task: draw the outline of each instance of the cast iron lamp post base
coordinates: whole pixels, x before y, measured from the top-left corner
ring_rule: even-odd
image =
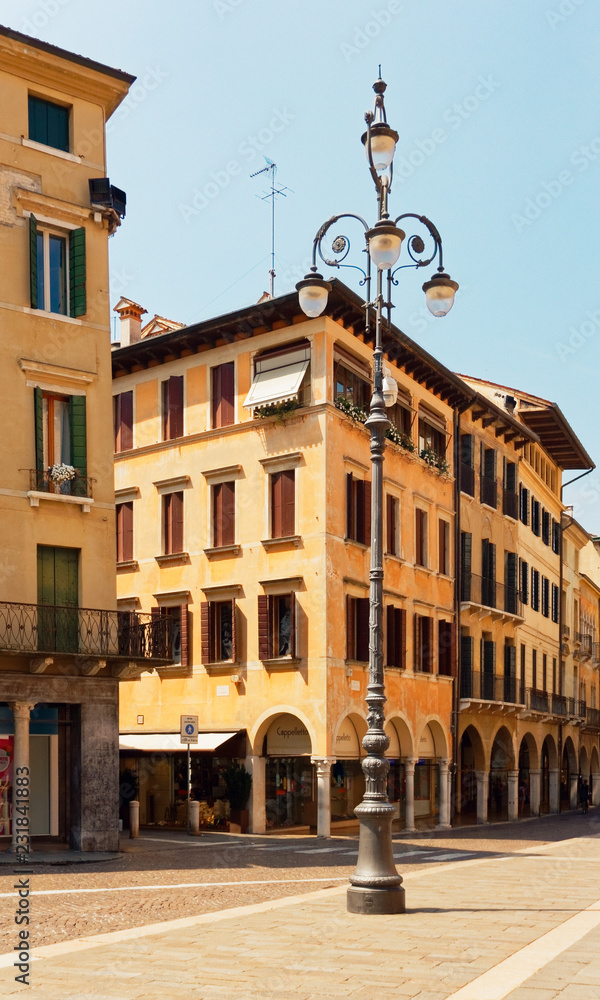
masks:
[[[396,914],[405,912],[405,891],[401,884],[402,880],[395,867],[392,850],[391,825],[396,809],[388,802],[363,802],[354,811],[360,821],[360,831],[359,854],[356,870],[351,877],[351,885],[347,891],[347,912],[364,914]]]

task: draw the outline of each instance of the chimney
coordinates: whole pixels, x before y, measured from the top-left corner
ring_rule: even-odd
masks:
[[[120,347],[126,347],[133,343],[141,341],[141,316],[147,312],[142,306],[135,302],[124,297],[121,298],[113,310],[120,316],[120,326],[119,337]]]

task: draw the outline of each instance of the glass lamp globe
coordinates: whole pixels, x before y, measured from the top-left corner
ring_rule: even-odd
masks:
[[[458,283],[452,280],[449,275],[442,272],[433,276],[431,280],[427,282],[422,286],[425,293],[427,306],[432,315],[438,317],[442,317],[448,314],[452,307],[454,302],[455,294],[459,287]]]
[[[405,233],[392,223],[378,222],[375,227],[367,232],[368,249],[372,261],[379,270],[386,270],[394,266],[399,256]]]
[[[362,136],[366,157],[369,162],[369,146],[374,168],[377,173],[381,173],[391,167],[399,134],[385,123],[379,123],[371,126],[370,133],[366,133]]]
[[[321,315],[327,306],[328,296],[332,286],[327,282],[323,280],[322,276],[316,272],[316,268],[311,268],[311,272],[308,273],[303,280],[297,283],[296,288],[298,291],[300,307],[307,317],[311,318],[315,318]]]

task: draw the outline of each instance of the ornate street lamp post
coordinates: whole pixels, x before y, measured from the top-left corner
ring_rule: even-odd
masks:
[[[393,158],[398,135],[387,123],[384,102],[385,83],[379,78],[374,85],[375,99],[373,111],[366,114],[367,131],[362,137],[378,200],[378,218],[372,229],[360,216],[350,213],[332,216],[315,235],[310,273],[297,284],[300,307],[309,318],[317,317],[325,310],[331,286],[317,271],[317,254],[328,267],[355,266],[343,263],[351,248],[346,236],[336,236],[331,243],[332,259],[323,253],[323,242],[331,227],[341,219],[356,219],[364,228],[367,255],[366,270],[359,268],[363,276],[359,283],[366,288],[365,327],[368,334],[373,309],[375,314],[375,342],[373,362],[373,393],[366,425],[369,429],[372,468],[369,648],[369,681],[366,699],[368,707],[368,730],[362,742],[367,755],[362,762],[366,788],[363,801],[355,809],[360,825],[358,862],[347,895],[347,908],[352,913],[399,913],[405,910],[405,893],[393,860],[391,827],[394,811],[387,794],[388,760],[384,757],[390,741],[384,731],[383,620],[383,457],[386,431],[390,425],[385,408],[395,403],[398,388],[394,379],[383,370],[382,317],[385,308],[389,326],[391,307],[391,286],[397,284],[394,273],[402,267],[424,267],[439,258],[437,273],[423,285],[428,307],[435,316],[447,315],[459,285],[444,273],[441,238],[435,226],[424,216],[407,213],[392,220],[387,209],[393,178]],[[405,219],[416,219],[433,241],[433,253],[426,257],[424,240],[418,234],[409,238],[407,246],[411,262],[394,270],[406,233],[397,225]],[[371,302],[371,265],[376,266],[376,295]],[[387,271],[387,301],[383,297],[383,273]]]

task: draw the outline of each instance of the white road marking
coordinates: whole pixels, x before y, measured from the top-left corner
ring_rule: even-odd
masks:
[[[456,852],[450,853],[429,855],[426,861],[446,861],[458,858],[466,859],[474,856],[474,852],[466,852],[462,851],[460,852]]]
[[[333,848],[315,848],[295,850],[294,853],[301,854],[319,854],[328,853],[339,852],[340,848],[335,847]]]
[[[600,924],[600,899],[584,910],[563,922],[468,984],[449,996],[446,1000],[501,1000],[520,987],[533,975]]]
[[[212,887],[227,887],[231,886],[284,884],[314,882],[328,882],[347,879],[347,875],[326,877],[280,879],[246,880],[223,882],[200,882],[169,884],[136,885],[95,888],[59,889],[47,890],[33,890],[29,892],[30,896],[84,894],[114,892],[127,892],[137,890],[164,890]],[[15,898],[15,892],[9,893],[0,893],[0,898]]]

